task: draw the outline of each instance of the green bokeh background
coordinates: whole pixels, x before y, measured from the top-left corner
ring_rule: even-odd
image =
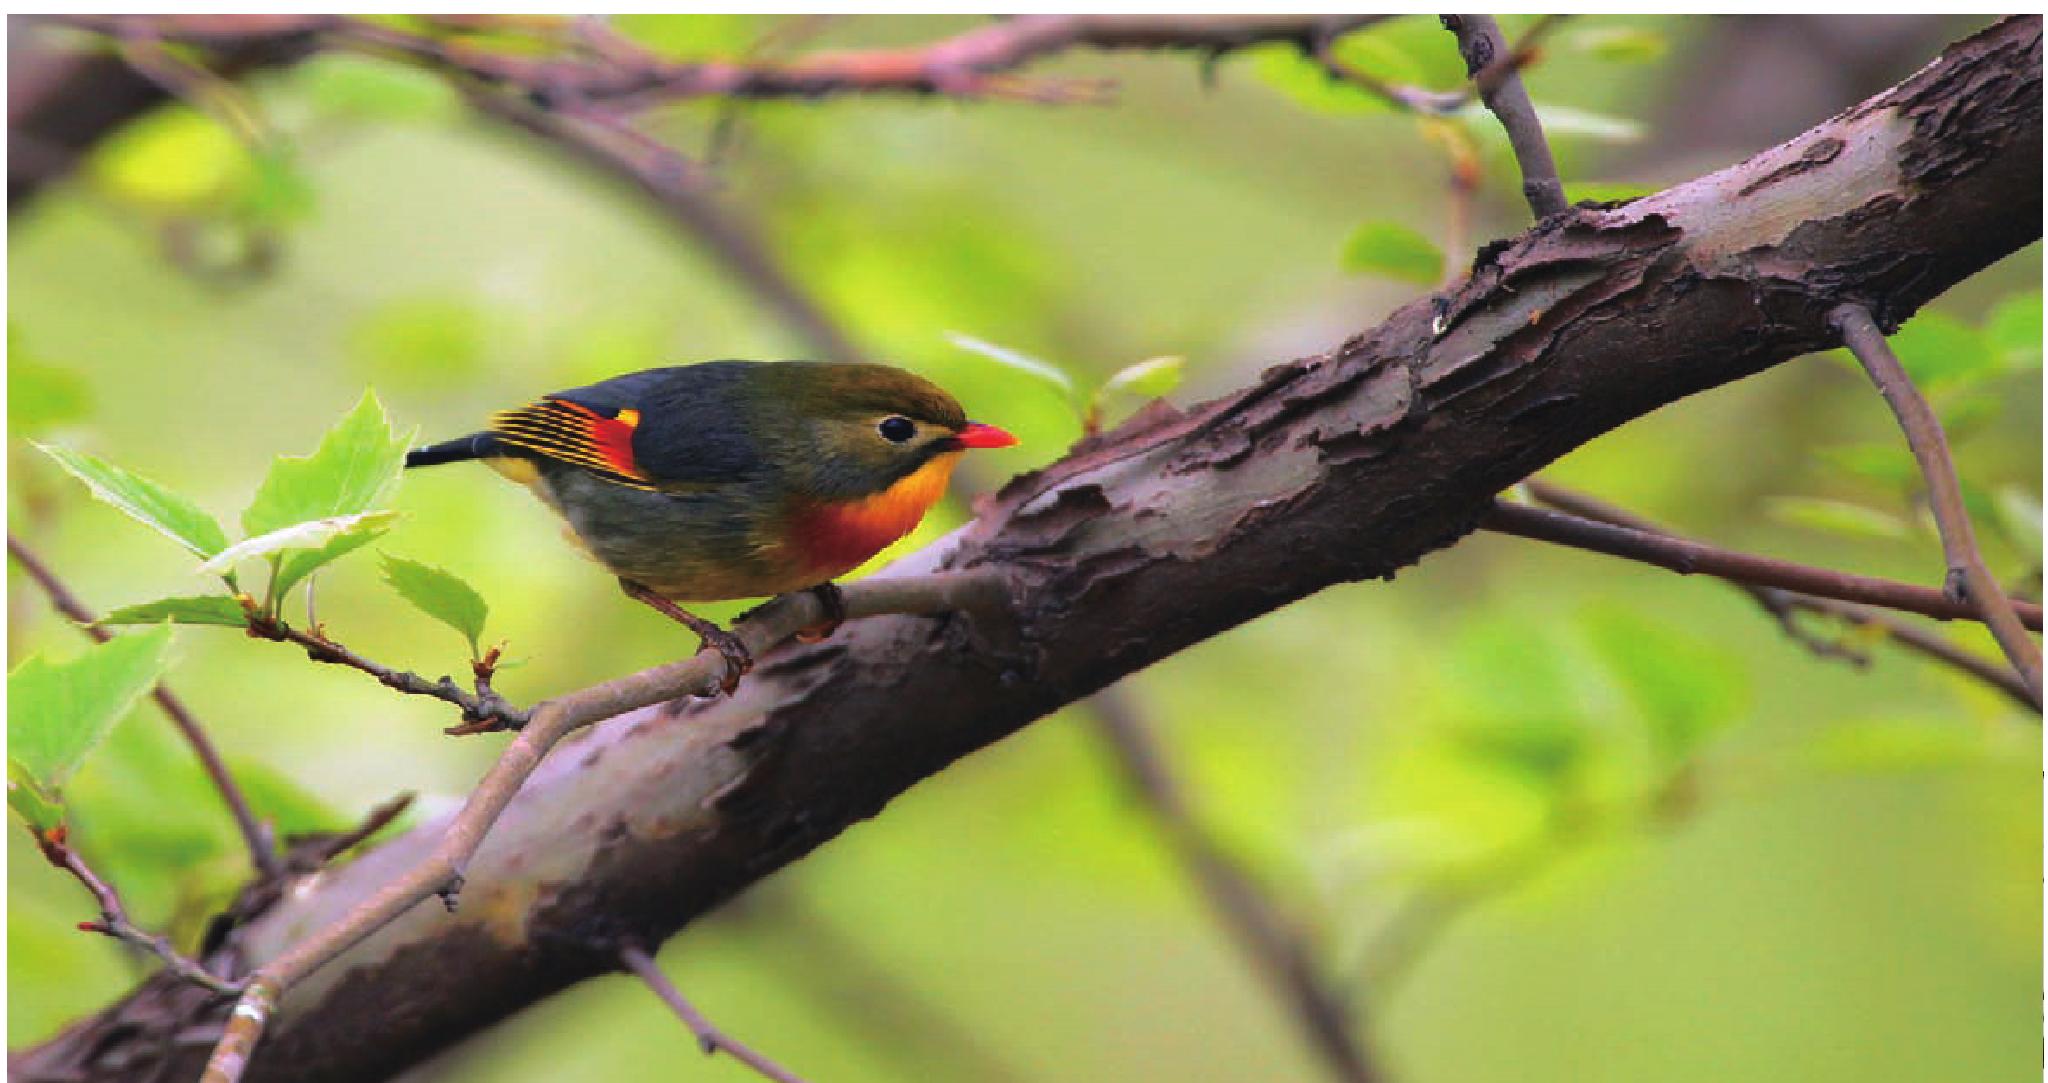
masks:
[[[1202,814],[1313,937],[1394,1080],[2009,1080],[2039,1073],[2042,855],[2038,726],[1999,695],[1880,643],[1863,669],[1806,655],[1736,591],[1638,566],[1482,534],[1385,582],[1329,589],[1126,681]],[[259,80],[255,97],[292,146],[287,175],[250,177],[234,141],[187,130],[110,144],[93,169],[15,220],[9,250],[14,357],[74,375],[91,399],[80,416],[28,424],[192,495],[231,522],[275,453],[303,453],[370,385],[402,426],[440,437],[540,392],[654,364],[807,352],[717,261],[629,196],[466,114],[428,80],[390,78],[369,62],[331,60]],[[875,354],[932,376],[1025,442],[988,458],[988,477],[1050,461],[1078,432],[1069,408],[1043,385],[946,343],[955,330],[1057,361],[1091,383],[1142,357],[1185,355],[1184,403],[1241,384],[1268,362],[1326,349],[1417,293],[1413,284],[1345,272],[1338,253],[1361,222],[1396,221],[1442,240],[1445,161],[1412,120],[1324,94],[1300,63],[1277,52],[1223,60],[1208,87],[1192,57],[1084,54],[1031,73],[1118,78],[1114,106],[855,98],[744,106],[718,193]],[[668,945],[662,964],[718,1023],[813,1080],[1015,1079],[1320,1079],[1292,1024],[1233,952],[1125,787],[1083,708],[968,758]],[[1941,558],[1906,496],[1891,418],[1851,364],[1815,356],[1678,404],[1572,454],[1552,476],[1730,546],[1927,583]],[[401,789],[453,801],[488,765],[500,740],[443,738],[447,710],[219,629],[180,631],[173,683],[258,782],[271,814],[342,823]],[[449,567],[481,589],[516,667],[498,685],[522,702],[671,659],[683,641],[563,545],[543,509],[480,469],[409,476],[394,503],[407,518],[375,548]],[[2041,310],[2038,244],[1955,290],[1919,322],[1908,363],[1968,369],[1935,384],[1966,480],[2004,515],[1982,529],[1995,571],[2038,589],[2040,354],[1964,366],[1996,320]],[[73,795],[77,844],[124,889],[139,917],[187,936],[237,875],[232,833],[161,717],[145,705],[82,772]],[[1758,150],[1676,145],[1658,133],[1683,113],[1696,59],[1742,28],[1700,20],[1585,19],[1561,29],[1530,83],[1537,100],[1641,123],[1635,143],[1558,133],[1567,180],[1662,185]],[[447,1053],[427,1077],[456,1081],[750,1077],[730,1060],[705,1060],[642,988],[619,977],[584,984]],[[183,554],[96,503],[23,443],[20,417],[10,444],[10,523],[99,608],[201,588]],[[73,933],[85,896],[18,843],[8,854],[9,1044],[20,1047],[120,993],[139,972],[109,941]],[[436,674],[462,665],[460,640],[406,608],[359,555],[321,576],[319,614],[339,638],[382,660]],[[235,282],[172,267],[163,230],[199,230],[205,251],[232,220],[276,233],[276,267]],[[1357,55],[1419,82],[1456,77],[1450,36],[1413,17],[1382,29]],[[676,50],[731,54],[774,20],[674,16],[627,27]],[[10,660],[81,649],[19,574],[9,580]],[[1501,138],[1474,121],[1487,169],[1474,242],[1526,223]],[[921,42],[969,21],[867,17],[830,23],[815,45]],[[660,115],[662,133],[694,156],[726,110],[696,103]],[[1854,96],[1905,75],[1969,22],[1933,25],[1921,53]],[[1812,498],[1867,509],[1828,528]],[[1397,967],[1379,933],[1418,927]],[[918,535],[959,522],[967,492]],[[1985,653],[1990,639],[1960,626],[1946,632]],[[1803,127],[1854,98],[1783,120]]]

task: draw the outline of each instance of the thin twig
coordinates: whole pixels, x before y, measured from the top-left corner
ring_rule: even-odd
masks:
[[[621,962],[656,994],[690,1030],[706,1056],[722,1052],[751,1068],[763,1077],[782,1083],[805,1083],[801,1078],[723,1032],[692,1004],[669,979],[647,952],[635,946],[626,946],[619,951]]]
[[[243,985],[220,978],[177,951],[167,937],[150,933],[132,923],[115,889],[96,874],[67,842],[65,829],[61,826],[45,831],[25,824],[39,851],[51,865],[70,874],[92,895],[101,915],[99,921],[79,922],[79,930],[102,934],[153,954],[172,972],[182,979],[224,996],[234,996],[242,991]]]
[[[712,690],[726,680],[727,662],[716,650],[706,649],[687,659],[626,676],[541,703],[466,800],[429,855],[328,926],[299,941],[252,974],[223,1039],[208,1064],[202,1083],[236,1083],[279,998],[300,980],[427,899],[439,895],[452,906],[469,862],[494,824],[547,753],[569,733],[625,712]],[[844,587],[845,618],[855,619],[886,614],[999,613],[1008,608],[1006,581],[997,574],[967,572],[896,578],[871,578]],[[733,631],[755,657],[826,618],[823,604],[809,591],[778,598],[734,625]]]
[[[335,664],[363,672],[396,691],[438,699],[460,707],[465,725],[452,728],[450,732],[466,734],[498,729],[518,729],[526,724],[534,712],[514,706],[490,688],[488,676],[480,670],[476,692],[466,691],[448,675],[434,682],[417,673],[392,669],[340,644],[317,630],[311,632],[291,627],[279,619],[265,614],[252,602],[246,605],[249,637],[294,643],[304,649],[309,659],[317,663]]]
[[[2012,602],[1988,568],[1979,550],[1948,444],[1938,419],[1891,349],[1867,307],[1851,303],[1834,308],[1829,319],[1885,399],[1904,434],[1921,471],[1942,544],[1947,570],[1943,588],[1949,596],[1966,602],[1976,610],[2026,684],[2036,709],[2042,704],[2042,655],[2039,646],[2027,636]]]
[[[1456,34],[1461,55],[1485,105],[1499,119],[1508,136],[1523,178],[1523,192],[1536,218],[1541,219],[1568,209],[1563,186],[1540,120],[1520,78],[1511,65],[1503,65],[1497,74],[1492,73],[1496,59],[1509,54],[1499,26],[1491,15],[1445,15],[1440,17],[1445,28]]]
[[[1542,508],[1499,502],[1481,519],[1481,528],[1634,560],[1681,574],[1698,574],[1915,613],[1939,619],[1977,619],[1980,615],[1972,604],[1957,601],[1932,588],[1810,566],[1720,548],[1679,537],[1633,529]],[[2038,631],[2043,617],[2040,605],[2013,602],[2021,620]]]
[[[152,697],[191,747],[201,766],[235,822],[258,873],[265,878],[275,877],[281,870],[270,829],[257,818],[207,732],[183,701],[161,682],[152,691]],[[114,636],[96,622],[97,617],[20,538],[8,533],[8,552],[46,595],[54,608],[94,641],[104,643]]]
[[[1795,640],[1820,657],[1839,658],[1859,666],[1867,664],[1867,655],[1831,638],[1816,635],[1800,625],[1796,615],[1805,611],[1836,619],[1852,626],[1882,629],[1885,638],[1984,681],[2026,706],[2032,706],[2025,685],[2011,669],[1955,645],[1943,636],[1871,607],[1777,588],[1731,581],[1731,585],[1752,597]],[[1674,535],[1669,529],[1618,506],[1540,478],[1529,478],[1524,484],[1535,501],[1566,513],[1650,533]]]
[[[1300,937],[1259,889],[1254,878],[1205,830],[1190,807],[1140,717],[1117,685],[1095,695],[1091,710],[1131,788],[1144,805],[1225,929],[1233,936],[1249,962],[1281,1000],[1335,1078],[1351,1083],[1365,1083],[1380,1078],[1342,1003],[1328,987]]]

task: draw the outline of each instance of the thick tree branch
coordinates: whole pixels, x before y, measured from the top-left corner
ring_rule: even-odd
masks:
[[[2011,601],[1988,568],[1979,550],[1946,438],[1936,416],[1890,348],[1867,306],[1850,302],[1834,310],[1829,319],[1872,380],[1898,421],[1921,471],[1946,558],[1945,594],[1968,603],[1983,619],[2029,689],[2034,707],[2041,707],[2042,659],[2040,648],[2028,637]]]
[[[161,682],[150,692],[154,700],[192,749],[203,770],[235,822],[260,878],[269,879],[279,874],[280,866],[271,830],[258,819],[202,724],[179,697]],[[53,607],[96,642],[105,643],[114,635],[96,622],[98,618],[78,599],[37,554],[11,532],[8,536],[8,553],[48,597]]]
[[[1715,547],[1666,533],[1645,531],[1551,510],[1501,502],[1480,522],[1486,529],[1643,562],[1682,574],[1705,574],[1744,584],[1775,588],[1921,614],[1939,619],[1980,619],[1976,606],[1958,600],[1937,589],[1783,561]],[[2041,606],[2013,600],[2027,625],[2039,631],[2042,620]]]
[[[1183,795],[1141,717],[1118,686],[1109,687],[1090,700],[1092,712],[1126,779],[1224,928],[1238,943],[1248,962],[1289,1013],[1336,1080],[1363,1083],[1385,1078],[1369,1057],[1365,1042],[1354,1034],[1352,1020],[1299,935],[1264,895],[1254,878],[1204,829]]]
[[[2041,201],[2040,19],[2010,19],[1953,47],[1902,84],[1734,167],[1614,208],[1572,208],[1483,253],[1472,275],[1449,295],[1419,300],[1324,355],[1273,366],[1254,385],[1183,413],[1159,406],[996,493],[964,529],[867,581],[872,588],[941,571],[998,576],[1014,622],[880,618],[852,623],[827,643],[769,655],[736,695],[669,717],[649,708],[586,731],[534,770],[491,834],[460,871],[441,863],[475,819],[430,821],[335,870],[236,931],[233,946],[267,971],[300,973],[251,1078],[360,1081],[389,1075],[557,989],[616,969],[620,945],[651,944],[834,836],[945,765],[1186,646],[1332,584],[1386,576],[1470,531],[1503,490],[1601,433],[1684,397],[1836,343],[1827,313],[1851,297],[1893,322],[2038,235]],[[215,1015],[167,981],[156,981],[16,1062],[19,1079],[99,1072],[117,1055],[135,1072],[192,1070],[197,1058],[162,1037]],[[314,973],[308,964],[340,950],[334,923],[374,897],[400,917]],[[601,714],[675,693],[632,678],[635,692],[577,706]],[[456,870],[468,877],[461,912],[420,904]]]

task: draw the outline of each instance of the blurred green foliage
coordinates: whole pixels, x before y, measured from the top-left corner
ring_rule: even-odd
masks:
[[[2039,730],[1998,693],[1867,638],[1868,669],[1808,657],[1737,591],[1594,557],[1480,535],[1384,583],[1333,589],[1160,664],[1130,681],[1204,818],[1288,904],[1352,985],[1397,1080],[1993,1079],[2038,1071],[2041,881]],[[184,617],[234,624],[234,604],[181,553],[90,502],[59,465],[207,559],[230,545],[218,514],[240,506],[250,536],[370,514],[267,552],[273,607],[318,588],[318,617],[340,639],[393,666],[459,673],[459,644],[409,612],[408,599],[479,647],[484,617],[527,663],[497,683],[520,702],[664,661],[688,644],[569,549],[548,512],[480,468],[446,467],[385,488],[409,432],[447,436],[534,394],[660,363],[806,352],[721,266],[636,201],[466,113],[444,82],[380,62],[327,56],[251,83],[260,139],[185,108],[158,111],[98,149],[86,174],[19,217],[10,239],[10,524],[101,610],[177,596]],[[719,193],[862,344],[953,389],[971,411],[1024,436],[971,484],[1051,460],[1101,414],[1167,391],[1183,402],[1241,385],[1272,360],[1328,349],[1470,256],[1445,251],[1447,140],[1277,46],[1203,63],[1181,55],[1071,56],[1033,71],[1117,75],[1118,104],[1053,108],[899,98],[673,105],[656,117],[662,135],[694,157],[719,152]],[[1317,1079],[1317,1069],[1134,809],[1078,707],[953,767],[673,944],[663,961],[721,1025],[816,1079],[974,1078],[979,1072],[891,1001],[922,1002],[1023,1078]],[[1728,545],[1925,582],[1939,565],[1910,459],[1860,371],[1811,358],[1661,411],[1566,457],[1554,476]],[[441,736],[449,710],[221,628],[178,629],[172,680],[230,752],[257,808],[287,833],[337,828],[398,790],[461,795],[498,745]],[[2035,592],[2040,571],[2040,278],[2038,245],[1958,289],[1902,328],[1897,349],[1943,410],[1994,570]],[[146,703],[118,724],[62,791],[74,844],[123,891],[138,919],[191,942],[242,873],[237,837],[190,756]],[[1692,64],[1732,25],[1694,19],[1582,17],[1558,31],[1528,76],[1575,198],[1627,199],[1702,168],[1660,133],[1684,112]],[[436,1065],[448,1080],[613,1079],[691,1054],[689,1040],[638,986],[608,979],[553,1000]],[[140,964],[71,926],[89,906],[78,888],[20,845],[9,849],[9,1043],[33,1042],[127,988]],[[830,47],[914,43],[975,24],[961,19],[628,16],[620,31],[681,58]],[[1450,91],[1464,76],[1448,34],[1407,17],[1340,40],[1338,56],[1385,79]],[[153,650],[157,629],[87,652],[19,576],[9,606],[17,678],[106,652]],[[1504,141],[1485,115],[1459,116],[1484,174],[1473,241],[1526,224]],[[215,276],[218,238],[275,245],[259,274]],[[897,550],[923,544],[965,518],[965,490]],[[808,955],[825,939],[858,945],[866,963]],[[989,355],[1056,359],[1051,377]],[[1946,633],[1988,655],[1989,637],[1960,625]],[[52,463],[21,438],[68,448]]]

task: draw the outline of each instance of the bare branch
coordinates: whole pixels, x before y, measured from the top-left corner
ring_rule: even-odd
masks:
[[[762,1076],[778,1083],[805,1083],[802,1079],[751,1048],[724,1033],[686,999],[647,952],[637,947],[629,946],[621,949],[620,958],[624,965],[659,997],[690,1030],[706,1055],[723,1052],[749,1067]]]
[[[400,693],[433,697],[460,707],[465,725],[450,728],[451,735],[485,732],[495,729],[521,729],[534,712],[516,707],[490,688],[491,666],[495,661],[495,649],[486,663],[475,665],[477,689],[473,692],[463,690],[449,675],[433,682],[414,672],[397,670],[374,661],[328,637],[322,630],[306,631],[289,626],[281,620],[264,613],[252,602],[245,602],[249,637],[292,643],[304,649],[308,658],[316,663],[335,664],[360,671]]]
[[[1628,528],[1555,511],[1498,501],[1480,522],[1485,529],[1635,560],[1682,574],[1705,574],[1741,583],[1772,587],[1921,614],[1939,619],[1977,619],[1980,615],[1973,605],[1957,601],[1932,588],[1803,565],[1720,548],[1674,536]],[[2042,617],[2041,606],[2015,601],[2011,603],[2029,627],[2039,630]]]
[[[1485,105],[1498,117],[1509,138],[1523,178],[1523,192],[1536,218],[1541,220],[1568,208],[1561,180],[1539,117],[1513,65],[1503,65],[1492,75],[1496,60],[1510,55],[1497,22],[1491,15],[1442,15],[1443,26],[1457,35],[1461,55]]]
[[[1383,1077],[1369,1059],[1363,1041],[1354,1035],[1348,1011],[1328,986],[1298,933],[1266,898],[1254,879],[1198,821],[1134,707],[1119,686],[1111,686],[1090,700],[1092,712],[1127,781],[1227,932],[1231,934],[1253,968],[1289,1012],[1334,1078],[1349,1083],[1366,1083]]]
[[[1977,544],[1948,445],[1937,417],[1895,356],[1867,307],[1846,303],[1833,311],[1829,320],[1875,384],[1895,416],[1921,469],[1948,566],[1944,587],[1946,595],[1967,602],[1984,621],[2028,687],[2036,710],[2042,704],[2042,655],[2039,646],[2028,637],[2013,604],[1986,565]]]
[[[235,822],[258,873],[266,879],[278,875],[280,867],[271,830],[257,818],[204,727],[184,703],[162,682],[151,691],[155,701],[193,750],[201,766]],[[104,643],[113,638],[87,606],[73,594],[40,557],[10,531],[7,551],[46,595],[54,608],[94,641]]]
[[[304,939],[251,975],[233,1025],[209,1062],[207,1083],[233,1083],[246,1056],[261,1034],[277,998],[306,975],[432,896],[439,895],[452,907],[466,868],[494,823],[550,749],[573,731],[625,712],[716,688],[725,679],[727,663],[716,650],[707,649],[688,659],[610,681],[541,704],[476,787],[426,860],[394,879],[334,923]],[[843,588],[846,620],[886,614],[999,613],[1008,605],[1002,578],[991,573],[957,573],[885,580],[868,579]],[[732,628],[755,657],[827,617],[818,597],[806,592],[778,598]]]
[[[2024,684],[2009,667],[1998,665],[1958,646],[1938,634],[1863,605],[1744,582],[1730,581],[1731,585],[1751,596],[1791,637],[1818,656],[1842,659],[1859,666],[1867,664],[1867,655],[1834,639],[1819,636],[1798,623],[1797,615],[1804,611],[1835,619],[1851,626],[1880,628],[1887,639],[1990,684],[2025,706],[2033,706]],[[1648,533],[1670,535],[1674,532],[1625,509],[1537,477],[1524,482],[1531,495],[1540,503],[1571,514]]]
[[[242,985],[220,978],[177,951],[166,937],[148,932],[133,924],[113,887],[97,875],[67,842],[65,829],[61,826],[45,831],[25,824],[39,851],[51,865],[71,875],[92,895],[101,914],[99,921],[80,922],[80,931],[99,933],[153,954],[173,973],[182,979],[224,996],[234,996],[242,991]]]

